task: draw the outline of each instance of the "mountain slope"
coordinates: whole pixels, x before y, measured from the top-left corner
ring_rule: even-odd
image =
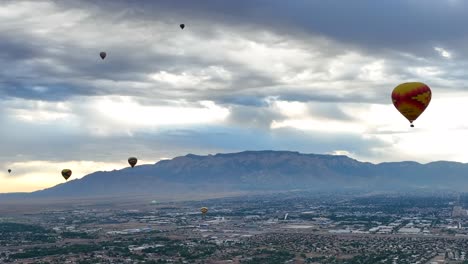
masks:
[[[398,162],[375,164],[358,161],[345,156],[306,154],[284,151],[246,151],[237,153],[202,156],[190,154],[169,160],[164,160],[152,165],[145,165],[106,172],[96,172],[79,179],[70,181],[44,190],[26,194],[15,194],[15,196],[25,195],[31,197],[79,197],[102,196],[116,196],[140,194],[163,194],[172,195],[178,193],[248,190],[284,190],[302,188],[315,189],[340,189],[352,187],[386,189],[422,186],[432,188],[447,188],[468,189],[468,164],[441,161],[424,164],[413,162]]]

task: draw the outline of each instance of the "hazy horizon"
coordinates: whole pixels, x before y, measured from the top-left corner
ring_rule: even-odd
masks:
[[[80,179],[86,176],[95,172],[102,171],[107,172],[124,169],[129,167],[125,160],[123,160],[122,163],[115,163],[111,165],[116,165],[116,167],[106,167],[103,169],[99,169],[93,170],[93,167],[89,168],[89,171],[83,171],[83,174],[72,178],[69,180]],[[32,192],[55,186],[58,184],[66,183],[62,180],[57,183],[49,186],[44,186],[39,188],[35,187],[30,187],[34,189],[29,190],[11,191],[4,192],[0,191],[0,194],[4,193],[27,192]],[[159,160],[153,162],[149,161],[139,161],[137,166],[146,165],[153,165],[157,163],[162,160],[170,160],[179,156],[168,158],[163,158]],[[330,155],[343,155],[348,157],[353,158],[345,153],[306,153],[298,152],[301,154],[307,154]],[[253,150],[245,150],[243,151],[235,152],[227,153],[229,152],[213,153],[208,153],[200,156],[216,155],[219,154],[225,154],[238,153],[251,151]],[[433,162],[442,161],[447,161],[445,160],[435,160],[431,161],[420,163],[425,164]],[[370,162],[375,164],[379,164],[379,162],[375,162],[364,160],[357,160],[363,162]],[[180,156],[190,155],[188,154],[200,155],[196,153],[187,153]],[[401,162],[408,161],[410,160],[396,160],[395,162]],[[285,151],[287,150],[275,150],[279,152]],[[268,150],[255,150],[258,151],[270,151]],[[296,151],[290,150],[286,152],[294,152]]]
[[[281,151],[263,150],[255,151],[247,150],[233,153],[217,153],[202,155],[191,153],[171,159],[163,159],[157,162],[139,164],[134,168],[127,166],[111,169],[94,171],[35,191],[42,191],[36,198],[53,200],[59,197],[72,200],[79,197],[119,197],[127,199],[137,195],[150,196],[157,194],[160,199],[165,196],[170,200],[182,197],[198,196],[196,188],[220,197],[225,193],[239,192],[254,193],[261,191],[280,192],[315,189],[329,192],[361,189],[367,191],[386,191],[429,190],[438,191],[443,190],[462,191],[468,187],[465,176],[468,171],[468,163],[460,163],[454,166],[455,162],[439,160],[423,163],[405,160],[394,162],[375,163],[354,159],[346,155],[330,154],[304,153],[293,151]],[[32,198],[28,196],[3,196],[10,201]],[[90,175],[85,181],[74,185],[75,181]],[[135,193],[129,185],[142,187]],[[120,186],[117,191],[109,189],[110,186]],[[25,193],[20,191],[0,193],[4,194]],[[90,189],[95,189],[97,193],[85,193]],[[403,180],[404,185],[398,185],[398,180]],[[285,183],[297,182],[294,186]],[[324,186],[324,179],[330,181]],[[269,184],[264,185],[265,178]],[[223,170],[222,176],[217,174]],[[150,192],[146,190],[150,186]],[[280,184],[275,186],[275,182]],[[164,187],[160,188],[161,183]]]

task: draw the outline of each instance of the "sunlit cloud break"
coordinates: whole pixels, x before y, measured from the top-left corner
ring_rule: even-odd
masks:
[[[435,49],[442,57],[450,59],[451,57],[452,59],[452,54],[446,50],[442,48],[438,47],[434,47],[434,51]]]

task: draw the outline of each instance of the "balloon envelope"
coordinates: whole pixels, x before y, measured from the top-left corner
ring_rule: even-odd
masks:
[[[63,169],[62,172],[61,171],[63,177],[67,180],[69,179],[72,174],[72,171],[69,169]]]
[[[100,52],[100,56],[102,60],[103,59],[106,57],[106,52]]]
[[[199,210],[204,214],[206,214],[208,212],[208,208],[204,207],[203,207]]]
[[[8,173],[11,173],[11,169],[8,169]]]
[[[421,115],[430,103],[432,94],[430,88],[426,84],[419,82],[410,82],[401,84],[394,88],[392,95],[392,101],[394,105],[401,114],[410,121],[411,124]]]
[[[184,24],[180,24],[180,28],[183,29],[184,29],[185,25]]]
[[[128,157],[128,162],[131,166],[133,168],[137,163],[137,158],[135,157],[130,157],[129,159]]]

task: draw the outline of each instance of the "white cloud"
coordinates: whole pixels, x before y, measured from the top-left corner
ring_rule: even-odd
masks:
[[[182,100],[176,101],[169,101],[167,106],[151,105],[142,105],[132,97],[120,96],[107,96],[109,97],[79,98],[66,102],[59,103],[16,99],[5,103],[7,115],[16,120],[35,124],[39,123],[53,125],[60,121],[60,127],[71,127],[77,129],[82,133],[93,133],[102,136],[123,133],[131,133],[131,131],[183,125],[187,126],[212,124],[223,121],[229,116],[229,109],[218,105],[212,101],[204,100],[200,101],[196,104],[188,104]]]
[[[185,73],[185,72],[180,75],[172,74],[165,71],[161,71],[161,72],[151,75],[151,78],[157,81],[158,81],[170,84],[177,87],[196,86],[200,84],[201,82],[209,80],[211,78],[208,76],[197,76]]]
[[[335,120],[326,121],[309,118],[307,119],[290,119],[279,121],[273,120],[271,124],[272,129],[284,128],[288,127],[303,130],[327,133],[359,134],[365,131],[365,126],[351,122],[333,121]]]
[[[352,156],[354,155],[350,152],[345,150],[337,150],[333,151],[329,153],[326,154],[335,155],[339,155]]]
[[[435,160],[453,160],[463,162],[468,162],[468,156],[465,152],[468,147],[466,136],[468,129],[466,121],[460,114],[468,111],[468,93],[456,95],[442,94],[434,97],[425,112],[414,122],[415,128],[410,128],[409,123],[397,110],[392,104],[383,105],[377,104],[351,104],[341,103],[340,108],[346,113],[350,113],[355,120],[349,121],[342,121],[331,118],[327,119],[314,117],[307,109],[307,104],[298,102],[285,102],[281,101],[273,102],[269,105],[284,115],[284,120],[273,120],[269,128],[274,129],[289,127],[309,133],[319,132],[332,133],[358,134],[367,139],[375,139],[390,144],[384,147],[371,147],[370,151],[376,156],[360,157],[366,160],[379,162],[386,161],[416,160],[423,162],[429,162]],[[351,149],[345,153],[354,153]]]
[[[386,77],[386,75],[384,71],[384,65],[385,61],[383,60],[379,60],[377,61],[371,62],[361,67],[361,72],[359,73],[358,78],[369,81],[374,81],[376,82],[384,80]]]
[[[14,119],[17,119],[21,121],[35,123],[49,123],[59,121],[63,122],[63,124],[70,123],[74,121],[76,117],[70,110],[67,106],[65,102],[54,102],[38,101],[30,100],[16,99],[14,100],[3,102],[3,106],[6,110],[6,114],[10,116]]]
[[[197,71],[185,72],[185,71],[179,74],[170,73],[166,71],[162,71],[149,75],[150,79],[155,81],[160,82],[166,85],[168,84],[174,87],[179,88],[187,88],[195,90],[203,90],[209,88],[224,88],[226,85],[222,83],[216,82],[212,79],[218,79],[224,82],[228,83],[233,79],[232,73],[228,71],[221,66],[210,66],[208,67]]]
[[[440,47],[434,47],[434,50],[438,52],[440,56],[441,56],[445,58],[450,59],[452,58],[452,54],[448,51]]]
[[[274,101],[272,107],[277,109],[275,110],[279,111],[282,115],[289,117],[304,117],[307,113],[307,104],[299,102],[283,101]]]
[[[281,101],[275,101],[270,106],[286,118],[282,120],[272,120],[270,127],[272,129],[286,128],[287,127],[303,130],[320,132],[331,133],[361,133],[365,131],[365,127],[364,124],[360,124],[353,121],[347,121],[335,120],[331,118],[325,118],[321,116],[314,116],[309,110],[308,103]]]
[[[92,110],[89,112],[97,116],[93,117],[89,116],[92,126],[100,127],[106,133],[114,133],[119,131],[117,124],[122,128],[126,127],[131,130],[136,129],[149,129],[163,126],[186,125],[184,126],[207,124],[221,122],[226,119],[229,114],[229,109],[219,106],[211,101],[200,101],[198,106],[184,106],[182,101],[178,101],[172,102],[172,105],[166,106],[145,106],[138,103],[130,97],[104,97],[94,99],[87,104]],[[87,120],[88,116],[83,116],[83,120]]]

